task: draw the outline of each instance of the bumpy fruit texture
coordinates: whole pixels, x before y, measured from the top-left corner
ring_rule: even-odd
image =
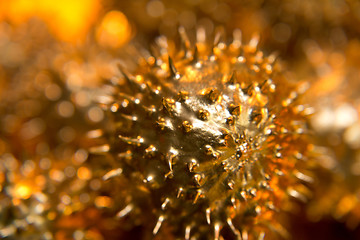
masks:
[[[242,44],[241,31],[234,31],[232,42],[226,43],[220,30],[214,37],[207,37],[203,29],[198,29],[195,43],[190,41],[184,29],[180,28],[180,44],[163,37],[159,38],[152,54],[143,50],[136,70],[129,72],[126,66],[120,66],[122,76],[112,80],[112,85],[106,88],[106,93],[100,100],[111,119],[109,131],[97,130],[91,132],[91,137],[108,139],[106,144],[91,149],[93,153],[111,155],[113,168],[103,178],[112,182],[121,177],[131,183],[123,209],[118,212],[117,217],[144,218],[143,225],[152,225],[154,235],[163,231],[170,232],[176,237],[188,239],[219,238],[252,239],[286,236],[286,232],[276,219],[287,208],[293,197],[305,202],[310,193],[304,183],[313,181],[306,171],[309,161],[309,152],[312,147],[307,138],[307,116],[310,111],[301,104],[301,96],[307,85],[289,80],[274,55],[266,56],[257,47],[259,36],[254,36],[248,44]]]

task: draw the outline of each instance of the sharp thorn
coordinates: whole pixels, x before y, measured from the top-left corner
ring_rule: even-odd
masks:
[[[118,96],[121,98],[123,98],[131,102],[136,105],[139,105],[141,102],[139,98],[132,97],[132,96],[121,92],[117,94],[119,95]]]
[[[206,210],[206,219],[208,224],[210,225],[211,223],[211,210],[212,209],[208,208]]]
[[[240,194],[245,201],[247,201],[247,196],[245,191],[241,191]]]
[[[314,179],[312,177],[305,174],[299,171],[296,171],[294,174],[298,179],[304,181],[304,182],[313,183],[314,181]]]
[[[164,216],[161,215],[158,219],[158,220],[153,230],[153,235],[156,235],[158,232],[161,226],[163,221],[164,221]]]
[[[130,150],[127,151],[122,153],[119,153],[118,156],[120,158],[128,158],[132,157],[132,154]]]
[[[180,197],[183,191],[183,189],[181,186],[178,191],[177,198],[181,198]]]
[[[217,29],[216,32],[216,34],[214,38],[214,46],[217,46],[220,42],[223,35],[223,33],[224,32],[220,31],[224,29]]]
[[[275,52],[271,53],[268,57],[268,62],[271,64],[273,64],[276,60],[279,54],[278,52]]]
[[[231,218],[227,218],[227,222],[230,228],[235,235],[236,235],[237,239],[237,240],[241,240],[241,236],[240,232],[236,229],[232,222]]]
[[[199,165],[197,161],[195,159],[191,159],[191,160],[188,164],[188,168],[190,172],[194,172]]]
[[[200,189],[198,189],[197,193],[194,199],[193,204],[197,204],[196,203],[201,195],[202,193]]]
[[[199,59],[198,48],[196,45],[194,50],[192,63],[195,64],[199,62]]]
[[[236,71],[233,71],[233,72],[228,81],[227,82],[228,85],[235,85],[236,81]]]
[[[131,88],[132,90],[136,90],[135,85],[133,80],[129,78],[127,74],[123,71],[122,67],[118,64],[118,67],[121,73],[128,84]]]
[[[242,43],[242,33],[240,29],[235,29],[233,32],[233,44],[237,46],[238,47],[240,47]]]
[[[163,203],[162,202],[161,209],[164,210],[165,210],[165,209],[167,205],[170,201],[169,197],[168,199],[167,197]]]
[[[95,154],[102,154],[106,153],[110,150],[110,146],[108,144],[104,144],[104,145],[93,147],[92,146],[89,150],[90,153]]]
[[[117,219],[118,218],[122,218],[129,214],[133,209],[135,207],[131,204],[128,205],[123,209],[116,214]]]
[[[123,170],[120,168],[116,168],[118,169],[114,169],[108,172],[103,176],[103,180],[105,181],[117,176],[120,176],[121,175]]]
[[[195,181],[198,186],[201,186],[202,184],[202,178],[201,174],[195,174],[194,177]]]
[[[220,234],[220,224],[219,223],[215,223],[214,226],[214,240],[219,240]]]
[[[120,113],[119,115],[123,118],[125,119],[123,120],[126,120],[130,122],[134,122],[138,121],[138,118],[135,116],[131,116],[124,114]]]
[[[198,43],[205,43],[206,39],[206,32],[204,27],[199,27],[196,32],[196,39]]]
[[[136,138],[132,138],[126,137],[119,135],[118,134],[119,139],[130,145],[135,145],[139,146],[144,143],[144,139],[143,138],[139,136]]]
[[[234,186],[235,184],[233,180],[232,180],[227,183],[228,187],[232,190],[234,189]]]
[[[175,79],[173,80],[178,80],[180,79],[180,75],[176,69],[174,64],[173,61],[169,55],[168,61],[169,69],[171,78]]]
[[[287,191],[288,194],[293,197],[303,202],[304,203],[308,202],[307,201],[307,197],[303,194],[294,189],[290,189],[290,187]]]
[[[255,51],[257,48],[260,38],[259,34],[257,33],[255,33],[252,37],[249,43],[248,42],[248,46],[252,49],[250,50]]]
[[[169,179],[173,178],[174,174],[172,170],[170,171],[167,173],[166,173],[164,177],[165,177],[165,179],[169,178]]]
[[[103,130],[99,129],[95,129],[97,130],[92,130],[87,132],[87,137],[93,139],[102,137],[104,133],[103,134]]]
[[[249,84],[246,88],[242,89],[243,93],[247,95],[250,95],[251,97],[251,91],[250,91],[253,86],[252,82],[251,84]]]
[[[189,49],[190,45],[190,42],[185,29],[183,26],[180,26],[179,29],[180,37],[186,48]]]
[[[231,197],[231,202],[235,210],[237,209],[236,201],[235,197]]]
[[[189,240],[190,238],[191,226],[187,225],[189,226],[186,226],[185,233],[185,240]]]

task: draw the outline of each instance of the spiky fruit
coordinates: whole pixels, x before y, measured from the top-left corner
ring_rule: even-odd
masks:
[[[103,134],[108,143],[92,149],[92,153],[109,153],[113,158],[112,164],[114,168],[104,176],[105,180],[120,176],[131,183],[127,204],[118,216],[140,213],[143,217],[154,213],[158,221],[153,222],[153,234],[158,234],[164,222],[175,236],[187,239],[221,238],[221,235],[241,239],[257,239],[274,230],[283,233],[281,226],[275,220],[276,211],[285,207],[291,196],[305,201],[308,189],[300,183],[312,179],[304,173],[309,146],[306,133],[306,110],[299,102],[299,96],[304,90],[304,85],[293,83],[287,78],[273,55],[266,57],[257,49],[258,37],[253,37],[247,45],[242,44],[240,31],[235,31],[233,40],[230,44],[220,41],[221,35],[215,35],[215,43],[206,40],[203,29],[198,30],[198,40],[193,47],[184,31],[180,29],[183,48],[177,48],[175,43],[162,37],[158,41],[157,53],[140,59],[136,70],[131,74],[122,69],[122,76],[112,82],[101,102],[111,118],[113,127],[106,133],[98,129],[89,135],[97,137]]]

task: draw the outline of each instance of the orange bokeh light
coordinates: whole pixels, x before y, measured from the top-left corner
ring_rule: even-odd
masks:
[[[130,39],[131,35],[131,28],[127,18],[122,12],[118,11],[112,11],[107,13],[102,20],[100,25],[97,30],[96,34],[97,40],[101,45],[108,47],[116,48],[120,47],[126,43]]]
[[[23,183],[17,183],[14,190],[14,197],[16,198],[23,199],[27,199],[31,196],[33,192],[31,188],[32,187],[28,185]]]
[[[59,1],[43,0],[14,0],[10,1],[6,0],[0,0],[0,20],[7,20],[15,24],[20,24],[34,17],[41,19],[47,24],[51,32],[60,40],[70,42],[77,42],[85,39],[87,33],[92,24],[95,22],[101,9],[100,0],[63,0]]]

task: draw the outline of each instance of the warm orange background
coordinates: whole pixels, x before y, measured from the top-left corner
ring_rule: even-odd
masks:
[[[101,0],[20,0],[0,0],[0,20],[6,20],[14,24],[20,24],[28,20],[33,17],[36,17],[44,21],[48,26],[51,32],[60,40],[71,42],[80,41],[84,39],[88,31],[99,15],[101,8]]]

